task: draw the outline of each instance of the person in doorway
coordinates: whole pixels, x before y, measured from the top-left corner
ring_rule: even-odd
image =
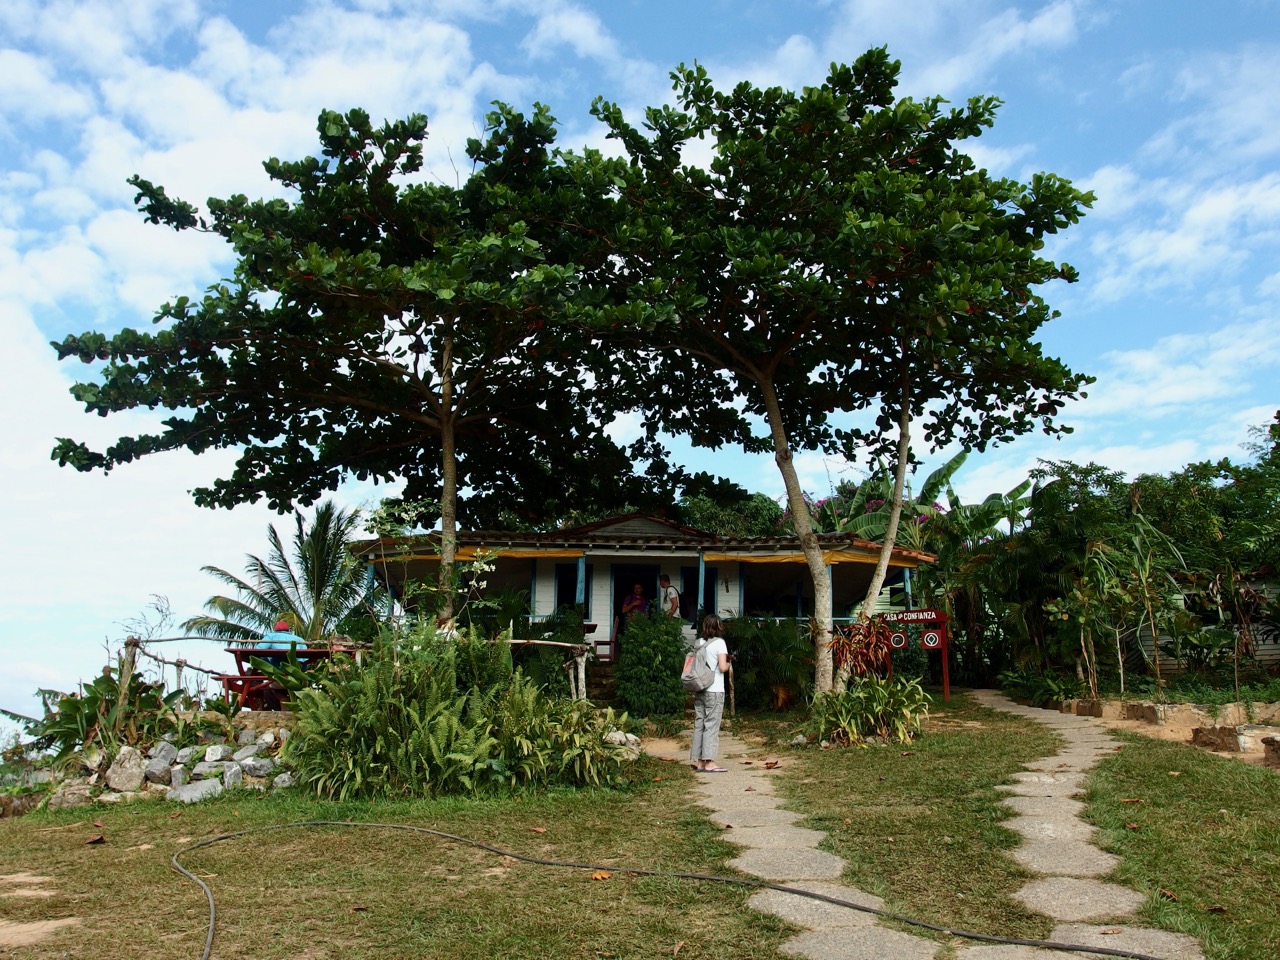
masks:
[[[284,620],[280,620],[275,623],[272,631],[266,633],[257,645],[259,648],[288,650],[297,648],[299,638],[291,632],[290,624]]]
[[[648,602],[644,594],[644,589],[642,583],[635,583],[630,594],[625,599],[622,606],[622,615],[625,624],[632,616],[647,612]]]
[[[730,668],[730,660],[719,616],[709,615],[703,619],[701,635],[706,642],[701,652],[715,672],[711,687],[694,695],[694,719],[690,758],[692,769],[698,773],[727,773],[727,769],[718,765],[716,759],[719,749],[719,734],[725,699],[725,676]]]
[[[680,595],[671,583],[670,577],[666,574],[662,574],[659,579],[660,587],[660,605],[663,613],[670,618],[680,618]]]

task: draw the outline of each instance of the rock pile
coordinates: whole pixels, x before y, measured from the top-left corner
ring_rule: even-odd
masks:
[[[200,746],[177,747],[170,738],[158,740],[145,753],[130,746],[123,746],[104,774],[97,773],[63,780],[49,798],[49,809],[73,807],[93,802],[116,803],[145,798],[163,798],[177,802],[193,803],[220,794],[224,789],[245,788],[262,790],[288,788],[294,785],[294,775],[281,766],[278,751],[291,732],[287,727],[258,729],[245,727],[238,731],[235,743],[215,742]]]

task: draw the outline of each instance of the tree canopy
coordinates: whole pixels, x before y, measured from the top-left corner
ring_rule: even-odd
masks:
[[[1044,238],[1076,221],[1092,198],[1053,174],[1037,174],[1026,184],[981,171],[960,147],[993,123],[998,100],[974,97],[962,108],[946,109],[941,98],[895,99],[899,64],[878,48],[849,65],[833,65],[824,84],[796,92],[741,83],[731,91],[716,90],[701,66],[675,71],[676,107],[650,108],[640,129],[614,104],[598,101],[594,109],[629,160],[618,174],[628,214],[617,226],[613,243],[631,281],[628,298],[668,304],[650,337],[665,364],[693,388],[677,397],[664,421],[706,447],[731,442],[773,451],[783,478],[793,525],[806,552],[820,621],[817,688],[829,686],[830,581],[793,463],[795,449],[815,449],[861,459],[888,455],[898,470],[883,557],[869,597],[878,591],[896,532],[913,422],[919,422],[929,449],[955,442],[976,450],[1030,430],[1061,431],[1056,414],[1089,380],[1044,353],[1034,336],[1054,314],[1035,288],[1053,279],[1074,280],[1074,271],[1043,256]],[[722,412],[712,429],[705,420],[708,404]],[[710,162],[700,166],[693,159],[708,150],[698,141],[709,141]]]

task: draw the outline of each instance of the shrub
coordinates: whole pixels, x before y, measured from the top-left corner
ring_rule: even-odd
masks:
[[[813,647],[808,625],[802,621],[757,617],[743,617],[725,621],[725,637],[733,658],[733,681],[737,703],[744,708],[769,708],[779,711],[806,697],[811,686],[813,671]]]
[[[399,643],[388,637],[378,639],[359,668],[347,658],[334,658],[331,669],[317,676],[315,685],[295,691],[295,728],[284,749],[285,758],[295,766],[299,782],[323,797],[340,800],[444,795],[499,789],[523,789],[557,783],[574,785],[615,783],[625,752],[604,740],[613,722],[612,713],[597,714],[586,702],[548,698],[535,683],[516,671],[485,688],[473,685],[477,651],[423,628]],[[494,662],[481,658],[486,671]],[[460,654],[468,663],[459,669]]]
[[[642,717],[682,712],[688,697],[679,680],[687,650],[681,630],[681,622],[659,613],[632,616],[623,636],[619,658],[614,671],[618,697],[630,712]]]
[[[1001,688],[1015,699],[1026,701],[1035,706],[1044,706],[1079,697],[1083,694],[1083,682],[1074,675],[1035,671],[1026,667],[1003,671],[997,678]]]
[[[813,698],[809,717],[802,726],[806,735],[835,744],[849,745],[862,743],[868,737],[877,736],[903,743],[908,742],[919,730],[920,724],[928,715],[928,698],[917,681],[899,677],[889,680],[874,676],[852,678],[847,688],[841,693],[832,692]]]

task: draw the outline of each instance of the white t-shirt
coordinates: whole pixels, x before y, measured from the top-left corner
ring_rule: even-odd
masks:
[[[662,612],[668,616],[679,618],[679,593],[672,584],[662,588]],[[676,608],[674,614],[672,611],[673,602]]]
[[[703,650],[703,655],[707,663],[714,671],[714,680],[706,692],[717,693],[725,693],[725,673],[720,671],[718,660],[720,654],[728,654],[727,646],[723,638],[718,637],[709,640]]]

